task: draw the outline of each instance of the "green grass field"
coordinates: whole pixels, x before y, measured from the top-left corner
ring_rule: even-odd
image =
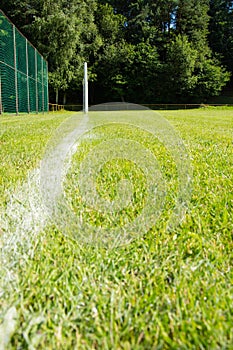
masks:
[[[160,219],[145,233],[136,236],[132,243],[112,248],[99,244],[84,244],[72,230],[72,226],[64,233],[60,226],[50,220],[36,230],[25,228],[25,221],[33,204],[24,205],[24,195],[33,195],[29,183],[34,170],[39,167],[47,144],[54,130],[73,114],[68,112],[34,116],[10,116],[4,115],[0,117],[0,193],[2,200],[0,206],[0,245],[5,257],[1,265],[0,316],[0,349],[199,349],[233,349],[233,274],[232,270],[233,254],[233,108],[203,108],[194,110],[160,111],[174,128],[185,145],[193,169],[192,190],[189,206],[183,221],[171,230],[166,230],[166,223],[174,207],[174,195],[178,186],[176,166],[171,155],[158,140],[143,132],[133,132],[131,128],[120,128],[117,124],[110,129],[104,126],[94,131],[90,137],[83,138],[73,158],[64,183],[67,205],[75,213],[92,224],[110,231],[112,223],[110,215],[97,213],[82,202],[81,194],[76,187],[77,169],[90,151],[101,141],[116,137],[132,139],[142,144],[156,156],[167,184],[166,198]],[[128,207],[116,215],[114,225],[122,226],[140,213],[146,201],[147,187],[144,172],[127,159],[108,161],[97,179],[97,187],[104,200],[113,200],[116,195],[117,181],[127,178],[131,181],[133,189],[133,199]],[[134,118],[134,112],[126,112],[129,120]],[[16,235],[26,240],[18,245]],[[122,112],[112,112],[120,120]],[[77,122],[82,120],[82,114],[77,112]],[[27,234],[32,236],[29,250],[28,240]],[[94,119],[102,112],[92,112]]]

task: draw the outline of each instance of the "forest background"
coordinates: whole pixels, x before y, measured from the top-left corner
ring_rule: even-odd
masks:
[[[1,0],[1,9],[41,53],[48,60],[50,102],[75,104],[82,103],[83,62],[88,61],[89,78],[90,103],[94,104],[109,101],[127,101],[137,103],[205,103],[222,94],[233,96],[233,1],[223,0],[107,0]]]

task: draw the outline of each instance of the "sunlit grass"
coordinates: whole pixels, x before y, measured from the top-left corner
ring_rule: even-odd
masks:
[[[145,235],[139,236],[130,244],[109,250],[102,246],[84,245],[73,235],[65,235],[54,225],[48,225],[38,238],[34,252],[26,261],[18,261],[18,281],[13,290],[5,291],[1,298],[2,310],[15,305],[18,314],[17,325],[8,348],[13,349],[27,348],[48,349],[231,349],[233,342],[233,276],[232,272],[233,226],[233,108],[206,108],[205,109],[161,112],[175,128],[184,142],[190,157],[193,169],[193,183],[191,202],[184,221],[170,233],[165,230],[165,224],[170,214],[173,192],[177,187],[175,167],[169,154],[162,145],[145,133],[135,134],[128,130],[111,129],[112,137],[118,133],[140,141],[156,155],[168,184],[168,193],[161,221]],[[10,192],[25,180],[28,172],[38,166],[47,142],[53,130],[71,114],[67,113],[42,116],[1,117],[0,122],[5,131],[0,137],[1,164],[0,169],[1,187],[0,194],[6,208]],[[128,177],[132,182],[135,195],[132,204],[124,214],[124,220],[136,216],[143,206],[146,193],[146,184],[144,174],[127,160],[117,160],[106,164],[97,180],[97,189],[104,199],[113,200],[116,193],[116,186],[119,179]],[[76,184],[79,163],[99,140],[86,138],[82,140],[79,150],[75,155],[65,183],[67,201],[77,213],[84,208]],[[101,219],[96,212],[87,211],[85,217],[97,221]],[[109,128],[101,128],[101,138],[110,136]]]
[[[68,112],[60,113],[61,114],[56,113],[33,115],[21,115],[17,117],[12,115],[8,116],[6,115],[0,116],[0,158],[1,162],[0,167],[0,192],[1,202],[4,203],[6,199],[6,195],[8,188],[14,186],[25,179],[28,171],[38,166],[47,142],[53,131],[62,121],[73,114]]]

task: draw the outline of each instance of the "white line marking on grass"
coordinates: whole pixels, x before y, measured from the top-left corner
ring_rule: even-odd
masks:
[[[0,296],[1,300],[0,323],[0,350],[7,349],[11,337],[15,330],[17,314],[16,305],[12,306],[12,304],[17,304],[17,300],[11,299],[11,293],[14,296],[21,292],[18,286],[20,277],[19,273],[21,265],[26,265],[33,256],[38,245],[44,237],[42,231],[48,222],[49,216],[48,208],[44,206],[44,199],[41,192],[41,169],[37,168],[29,172],[26,181],[15,190],[8,190],[11,199],[5,208],[0,208],[0,247],[1,251],[0,262]],[[72,155],[76,150],[77,144],[67,155],[67,163],[63,165],[69,168]],[[58,154],[63,154],[61,147],[67,152],[67,144],[59,145]],[[86,118],[82,118],[80,125],[80,133],[83,134],[83,127],[82,123],[86,124]],[[66,175],[66,170],[63,170],[62,176]],[[73,136],[68,132],[67,137]]]
[[[175,178],[177,185],[177,189],[166,226],[168,230],[172,230],[183,221],[190,200],[192,173],[188,153],[183,142],[171,124],[162,116],[154,111],[147,110],[143,111],[142,106],[138,106],[138,112],[134,104],[135,114],[106,112],[86,116],[81,120],[74,116],[62,123],[51,138],[41,164],[41,189],[44,199],[44,204],[47,208],[52,220],[64,234],[71,235],[85,243],[96,244],[107,244],[109,248],[132,242],[136,236],[146,234],[160,219],[160,215],[163,211],[166,194],[166,176],[163,181],[162,169],[159,165],[154,154],[131,136],[136,132],[140,132],[142,136],[147,134],[149,138],[153,138],[164,146],[175,164]],[[143,173],[146,180],[146,194],[144,204],[139,213],[133,218],[125,217],[125,222],[119,219],[122,209],[128,207],[130,203],[134,206],[132,186],[129,185],[129,181],[122,181],[117,184],[117,194],[112,201],[102,198],[96,187],[96,179],[106,163],[117,159],[126,160],[136,165]],[[73,210],[72,203],[68,201],[63,186],[63,181],[70,164],[71,157],[82,139],[91,135],[95,135],[96,131],[101,133],[101,128],[109,128],[104,138],[100,139],[100,143],[91,148],[82,160],[80,166],[77,170],[77,176],[76,187],[79,191],[84,209],[95,212],[102,219],[95,221],[92,217],[85,220],[84,216],[88,217],[87,210],[83,217],[83,210],[77,211]],[[111,137],[111,127],[117,125],[123,129],[131,128],[129,135],[121,137],[116,134]]]
[[[0,230],[1,228],[0,241],[1,255],[0,260],[1,264],[0,287],[0,297],[4,295],[6,290],[12,289],[13,284],[16,285],[18,280],[18,268],[19,264],[27,263],[28,259],[33,257],[36,248],[41,238],[42,233],[38,235],[43,229],[48,221],[49,217],[48,209],[44,204],[44,199],[41,192],[41,169],[37,168],[29,173],[25,182],[14,191],[9,190],[9,196],[11,199],[6,208],[0,211]],[[72,137],[73,130],[67,132],[67,136],[63,144],[59,144],[57,152],[60,156],[67,152],[67,143],[69,138]],[[67,162],[64,167],[68,167],[73,153],[77,150],[75,146],[71,152],[70,148],[67,157]],[[83,123],[86,124],[86,118],[82,117],[80,125],[80,134],[83,134]],[[66,174],[65,169],[62,173],[62,177]],[[57,157],[55,157],[53,162],[57,161]],[[81,120],[77,118],[78,124]],[[59,176],[61,175],[59,171]]]
[[[16,191],[11,196],[11,200],[8,204],[5,211],[1,215],[1,226],[3,231],[2,240],[2,260],[5,267],[10,262],[13,267],[15,262],[16,261],[23,258],[22,254],[26,253],[26,257],[33,255],[35,244],[35,239],[39,231],[41,231],[46,223],[47,217],[46,211],[43,209],[39,186],[39,169],[36,169],[29,174],[26,182]]]
[[[7,312],[5,315],[3,322],[0,326],[0,350],[2,350],[6,349],[6,348],[9,343],[11,337],[15,330],[17,322],[17,312],[15,307],[11,307]]]
[[[2,299],[1,308],[1,316],[3,322],[0,329],[0,350],[7,349],[7,345],[13,332],[14,325],[13,320],[16,316],[17,312],[11,304],[17,301],[11,299],[11,294],[16,295],[17,290],[20,293],[18,285],[19,281],[19,267],[28,263],[28,260],[32,258],[37,246],[42,238],[39,234],[43,229],[47,222],[48,216],[43,207],[40,193],[39,178],[40,171],[37,168],[29,173],[26,181],[12,194],[10,191],[11,199],[6,208],[0,212],[0,219],[2,232],[0,238],[1,253],[0,262],[0,298]],[[5,333],[3,338],[1,332]],[[11,313],[14,316],[10,317]]]

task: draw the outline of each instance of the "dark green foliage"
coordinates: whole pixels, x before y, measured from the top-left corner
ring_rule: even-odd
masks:
[[[222,60],[223,64],[227,66],[231,72],[233,69],[233,64],[232,60],[233,52],[233,0],[210,0],[210,10],[209,37],[209,41],[211,49],[222,56]]]
[[[204,102],[208,97],[218,95],[229,79],[229,74],[226,69],[231,72],[233,68],[232,60],[233,48],[233,1],[225,0],[135,0],[131,1],[99,0],[76,1],[58,0],[40,0],[8,1],[2,0],[2,9],[26,35],[48,60],[50,73],[50,90],[56,92],[56,101],[59,101],[58,91],[62,91],[64,95],[72,96],[72,92],[76,97],[67,102],[82,103],[82,84],[83,62],[88,61],[90,88],[90,100],[92,104],[112,100],[126,100],[139,103],[148,103],[190,101]]]
[[[209,15],[208,17],[209,1],[207,0],[179,0],[176,15],[176,33],[178,34],[187,35],[189,41],[193,43],[198,50],[206,50],[208,29],[208,25]]]
[[[125,100],[137,102],[139,98],[141,102],[148,103],[156,97],[156,86],[158,83],[158,75],[161,65],[156,48],[146,43],[141,43],[137,45],[128,44],[124,41],[115,45],[110,45],[105,48],[100,59],[101,65],[97,67],[97,72],[101,85],[97,86],[97,90],[100,90],[108,100]]]
[[[165,102],[171,102],[175,100],[178,102],[193,101],[197,101],[200,99],[205,102],[206,97],[217,95],[228,80],[229,78],[229,73],[225,72],[223,68],[219,64],[219,62],[211,57],[209,50],[205,53],[197,49],[194,44],[189,42],[187,36],[183,35],[178,35],[171,43],[168,49],[167,56],[167,60],[164,66],[163,76],[164,80],[164,88],[167,89],[163,93],[164,97],[167,90],[167,99]]]

